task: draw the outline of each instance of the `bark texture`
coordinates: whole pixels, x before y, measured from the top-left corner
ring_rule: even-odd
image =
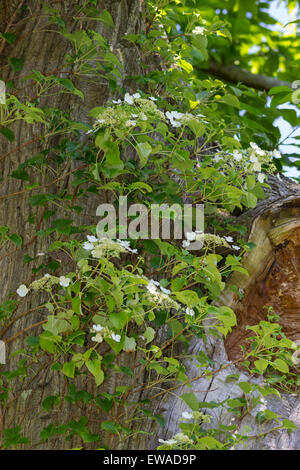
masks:
[[[246,216],[250,236],[257,243],[256,254],[250,254],[245,263],[251,273],[249,279],[233,279],[229,281],[246,290],[244,300],[240,306],[230,290],[226,290],[221,302],[238,310],[239,326],[250,321],[248,317],[258,320],[258,307],[272,299],[277,290],[282,289],[282,295],[277,295],[275,307],[280,309],[282,324],[294,340],[299,337],[298,300],[284,284],[288,275],[292,283],[299,283],[299,238],[298,231],[300,223],[298,209],[300,198],[298,186],[274,180],[272,184],[273,191],[267,200]],[[1,266],[0,276],[1,290],[1,302],[22,283],[30,283],[32,275],[31,269],[23,266],[23,254],[27,253],[32,256],[47,250],[49,240],[39,239],[35,234],[36,228],[27,221],[31,215],[39,223],[42,213],[28,204],[28,193],[22,193],[23,185],[7,176],[21,163],[44,149],[49,144],[39,141],[40,125],[31,126],[19,121],[13,128],[16,138],[12,145],[1,137],[1,152],[0,161],[3,178],[0,189],[0,225],[10,225],[12,232],[24,234],[24,252],[12,249],[8,254],[6,249],[0,252]],[[17,41],[12,46],[1,43],[0,52],[1,77],[5,80],[12,79],[11,71],[6,65],[8,56],[24,58],[23,75],[15,80],[18,87],[30,86],[30,82],[21,79],[33,69],[49,74],[59,70],[71,45],[54,31],[49,31],[46,20],[41,14],[40,2],[36,0],[2,1],[0,7],[0,23],[2,31],[11,31],[17,34]],[[28,394],[21,393],[24,388],[24,383],[14,392],[16,400],[3,417],[0,412],[1,425],[9,428],[21,423],[25,434],[34,444],[35,448],[49,448],[39,442],[39,433],[54,417],[58,423],[75,418],[67,408],[55,417],[45,411],[37,417],[36,411],[44,397],[51,394],[66,394],[66,384],[62,376],[53,375],[46,362],[36,373],[34,381],[26,384]],[[135,33],[141,30],[141,0],[103,0],[98,7],[110,10],[116,26],[108,32],[100,22],[91,26],[109,38],[113,51],[117,53],[124,67],[124,85],[128,88],[134,84],[125,77],[140,74],[139,58],[137,49],[121,38],[127,33]],[[177,389],[166,397],[159,388],[151,396],[154,412],[164,413],[166,418],[166,428],[163,435],[156,424],[141,423],[140,430],[151,432],[150,438],[143,433],[118,446],[127,449],[155,449],[158,443],[158,437],[171,436],[175,433],[184,404],[179,397],[183,390]],[[88,120],[88,112],[91,108],[104,103],[111,96],[107,85],[94,80],[78,82],[77,86],[85,93],[85,102],[69,97],[48,98],[44,104],[54,106],[58,105],[69,110],[74,119]],[[194,391],[201,401],[219,400],[224,397],[241,395],[241,390],[226,381],[227,376],[237,371],[236,367],[229,362],[227,370],[214,375],[213,380],[197,380],[198,368],[192,363],[187,363]],[[199,340],[192,342],[189,353],[194,354],[202,350],[219,365],[236,356],[241,333],[238,326],[225,343],[219,340],[210,338],[207,344]],[[33,311],[0,332],[0,339],[5,339],[10,353],[23,346],[23,337],[20,332],[35,323],[43,320],[44,316]],[[282,433],[255,440],[248,446],[254,448],[281,448],[300,449],[300,436],[298,431],[289,435]],[[70,185],[69,172],[73,170],[73,166],[65,168],[65,178],[60,175],[36,174],[35,180],[48,192],[50,187],[55,194]],[[282,402],[272,401],[270,406],[300,424],[300,406],[298,397],[287,395]],[[77,223],[96,224],[95,209],[100,202],[96,197],[86,200],[85,210],[78,218]],[[71,22],[73,9],[79,4],[80,0],[58,2],[56,6],[61,8],[66,22]],[[141,389],[133,399],[150,398],[143,373],[138,379]],[[89,409],[78,409],[78,416],[87,414],[94,423],[98,432],[102,416],[90,414]],[[30,298],[22,303],[22,311],[33,309],[37,304]],[[256,430],[255,419],[246,418],[240,425],[249,424],[254,434]],[[107,386],[107,390],[113,390],[118,383],[115,377]],[[82,386],[93,394],[96,388],[92,383]],[[139,358],[123,356],[122,365]],[[58,439],[53,442],[53,449],[62,448],[62,442]],[[76,439],[71,439],[69,446],[76,446]],[[163,329],[160,333],[163,342],[166,333]],[[254,306],[251,301],[254,297],[258,303]],[[10,368],[17,364],[12,358]],[[229,423],[233,416],[227,416]],[[116,443],[110,442],[112,449]]]
[[[44,227],[41,220],[43,210],[29,205],[29,196],[36,193],[25,192],[23,183],[8,177],[22,163],[46,148],[55,145],[55,139],[42,143],[39,138],[42,132],[41,125],[29,125],[20,120],[11,128],[15,134],[15,140],[12,144],[0,135],[1,147],[0,161],[2,181],[0,189],[0,224],[9,226],[12,233],[23,234],[24,244],[22,251],[11,248],[8,253],[6,247],[0,252],[1,266],[0,278],[2,287],[0,297],[1,304],[20,284],[32,282],[32,266],[24,265],[23,257],[26,252],[33,257],[38,253],[46,253],[42,261],[49,262],[47,250],[50,240],[36,237],[36,229]],[[2,30],[12,32],[17,36],[16,42],[11,46],[3,41],[1,45],[1,78],[5,81],[14,78],[17,88],[23,89],[30,97],[31,89],[31,81],[22,79],[34,69],[46,74],[56,74],[62,77],[66,75],[60,70],[66,53],[71,52],[71,44],[57,32],[55,25],[49,25],[48,19],[43,13],[41,2],[34,0],[25,1],[3,2],[0,9],[0,22]],[[49,370],[49,364],[45,363],[41,368],[35,371],[36,375],[32,383],[28,380],[26,386],[27,394],[21,394],[25,384],[20,381],[19,390],[12,391],[16,399],[3,416],[0,412],[1,428],[11,428],[21,423],[24,433],[37,449],[48,447],[40,442],[39,434],[42,429],[54,419],[58,423],[77,418],[85,414],[95,423],[95,431],[99,432],[101,416],[97,415],[90,416],[88,410],[78,409],[78,417],[71,413],[71,409],[62,411],[55,417],[45,411],[37,417],[36,411],[45,397],[49,395],[67,394],[66,383],[63,377],[59,378]],[[141,31],[141,2],[137,0],[106,0],[99,3],[99,12],[106,8],[111,14],[115,23],[115,27],[109,30],[100,22],[81,23],[82,28],[90,28],[107,37],[111,45],[111,50],[116,53],[124,68],[124,82],[119,84],[129,89],[132,84],[128,77],[141,73],[137,49],[122,38],[127,34]],[[70,95],[51,96],[43,100],[43,106],[59,107],[70,112],[73,119],[88,121],[88,114],[91,108],[103,105],[111,95],[107,83],[94,77],[89,80],[85,79],[78,79],[76,85],[85,95],[85,102]],[[26,328],[45,319],[45,314],[33,312],[27,315],[20,314],[36,307],[41,299],[34,300],[27,298],[22,303],[22,311],[15,312],[14,318],[20,316],[19,320],[0,331],[0,338],[5,340],[8,354],[23,347],[24,335],[20,334]],[[53,174],[35,174],[33,182],[40,183],[39,193],[46,192],[60,193],[64,189],[72,187],[69,174],[76,168],[76,162],[64,168],[64,173],[55,174],[55,163],[52,168]],[[98,197],[91,195],[85,202],[83,211],[75,222],[79,224],[97,225],[96,208],[103,201],[102,196]],[[65,0],[54,5],[59,8],[66,23],[72,26],[75,9],[83,2]],[[7,64],[8,57],[15,57],[24,59],[24,65],[21,76],[16,78]],[[67,269],[69,261],[60,254],[55,258],[61,262],[63,271]],[[17,359],[10,359],[9,370],[15,370],[17,363]],[[53,449],[62,448],[62,442],[58,439],[53,442]],[[91,393],[96,393],[95,386],[91,383],[87,387]],[[77,445],[76,439],[71,439],[69,443],[70,448]],[[33,225],[27,221],[32,215],[37,223]],[[115,384],[114,381],[108,384],[108,389],[114,390]],[[85,383],[79,381],[79,388],[86,388]],[[33,333],[38,334],[42,327],[38,327]]]

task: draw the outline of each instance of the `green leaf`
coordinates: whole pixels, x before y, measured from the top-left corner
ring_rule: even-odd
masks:
[[[60,397],[58,396],[48,396],[47,398],[43,400],[42,405],[42,406],[45,410],[49,412],[53,406],[55,406],[59,405],[60,401]]]
[[[20,58],[10,57],[8,59],[9,66],[10,65],[14,72],[19,72],[22,70],[24,62],[24,59]]]
[[[102,22],[109,28],[114,26],[114,22],[112,17],[110,13],[106,10],[102,10],[101,14],[97,17],[98,20]]]
[[[133,337],[129,338],[130,337],[125,336],[125,340],[123,348],[124,351],[128,352],[132,352],[136,350],[136,342],[134,338]],[[131,373],[131,370],[130,371]]]
[[[145,338],[147,344],[153,341],[154,338],[156,333],[154,329],[148,326],[143,334],[144,339]]]
[[[142,142],[137,144],[136,149],[138,153],[140,160],[140,165],[142,169],[145,166],[152,151],[152,149],[151,145],[147,142]]]
[[[240,103],[238,99],[235,95],[230,94],[226,94],[221,98],[217,101],[224,103],[228,105],[239,109],[240,107]]]
[[[87,368],[95,378],[96,385],[99,386],[104,380],[104,373],[101,369],[101,360],[99,359],[90,359],[85,362]]]
[[[184,290],[186,291],[179,292],[175,292],[176,297],[178,300],[179,301],[191,308],[199,304],[199,298],[197,293],[191,290]]]
[[[114,313],[110,315],[110,320],[112,324],[115,328],[119,330],[123,328],[126,324],[128,320],[128,313],[124,311],[122,311],[118,313]]]
[[[194,393],[184,393],[180,398],[194,411],[198,411],[199,407],[199,403],[197,398]]]
[[[11,130],[6,127],[1,127],[0,129],[0,133],[7,138],[10,142],[14,141],[15,137],[14,133]]]
[[[191,119],[193,120],[189,120],[187,124],[189,128],[190,128],[197,138],[201,137],[204,133],[205,132],[205,128],[204,124],[203,124],[196,119]]]
[[[62,369],[62,373],[65,375],[70,378],[74,378],[75,372],[75,362],[74,362],[70,361],[72,362],[65,362]]]
[[[259,359],[254,362],[255,367],[257,368],[260,373],[263,373],[266,369],[268,367],[269,363],[267,360],[261,359]]]
[[[247,207],[251,208],[255,208],[257,203],[257,197],[253,194],[249,192],[246,192],[246,197]]]
[[[289,367],[287,363],[281,359],[276,359],[275,361],[270,364],[277,370],[284,373],[289,373]]]
[[[291,421],[287,419],[283,419],[282,424],[284,427],[284,428],[288,430],[288,432],[291,432],[295,430],[299,429],[297,425]]]
[[[18,246],[17,247],[21,249],[22,248],[23,240],[21,236],[17,234],[13,234],[9,236],[9,239],[14,243]]]
[[[56,76],[56,81],[62,86],[74,94],[78,96],[83,100],[84,100],[84,96],[82,92],[76,88],[71,80],[66,78],[57,78]]]
[[[9,32],[5,32],[7,33],[0,33],[0,37],[1,36],[10,44],[11,44],[15,41],[16,37],[16,35]]]

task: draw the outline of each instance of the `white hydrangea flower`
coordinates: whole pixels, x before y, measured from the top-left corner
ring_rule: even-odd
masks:
[[[186,239],[189,241],[194,241],[196,238],[196,232],[187,232],[186,235]]]
[[[152,294],[156,294],[157,293],[157,289],[153,281],[150,281],[146,287],[148,291]]]
[[[192,32],[194,34],[199,35],[203,35],[205,30],[205,28],[201,26],[198,26],[194,28]]]
[[[282,156],[280,152],[281,151],[275,150],[271,153],[273,153],[273,157],[276,159],[278,159],[282,158]]]
[[[16,292],[17,292],[17,294],[21,297],[25,297],[29,291],[30,290],[26,287],[27,286],[23,284],[21,285],[20,285]]]
[[[145,113],[141,113],[139,117],[140,117],[141,120],[146,121],[147,121],[148,118],[147,117]]]
[[[183,117],[183,114],[179,112],[175,111],[167,111],[165,114],[167,118],[168,118],[171,123],[173,127],[179,127],[183,124],[182,123],[178,121]]]
[[[112,100],[112,103],[115,104],[120,105],[122,103],[121,99],[117,99],[119,100]]]
[[[168,445],[172,445],[176,444],[176,440],[172,439],[168,440],[158,439],[158,442],[162,444]]]
[[[60,276],[59,280],[59,284],[63,287],[68,287],[71,281],[70,280],[70,279],[64,276]]]
[[[133,96],[128,93],[125,93],[124,102],[125,102],[130,105],[131,105],[134,103],[134,99]]]
[[[116,342],[120,342],[121,338],[121,336],[113,333],[111,333],[111,338]]]
[[[232,249],[237,250],[235,251],[240,250],[240,247],[235,245],[232,245]]]
[[[103,341],[103,336],[99,333],[96,334],[96,335],[91,338],[91,339],[93,342],[102,343]]]
[[[234,241],[232,237],[230,236],[224,236],[224,239],[228,242],[230,243]]]
[[[265,155],[265,151],[260,148],[256,143],[252,142],[250,144],[251,148],[253,148],[256,152],[258,155],[263,156]]]
[[[258,159],[255,154],[251,154],[250,157],[250,161],[251,163],[255,163],[258,162]]]
[[[179,433],[175,435],[174,438],[178,443],[183,443],[181,444],[188,443],[192,443],[191,439],[185,434],[183,433]]]
[[[255,150],[259,149],[258,145],[255,143],[254,142],[250,142],[250,147],[254,149]]]
[[[185,313],[190,316],[193,317],[194,317],[195,313],[196,312],[192,309],[188,308],[187,307]]]
[[[89,251],[94,249],[94,247],[93,243],[88,242],[84,242],[83,247],[85,250]]]
[[[255,162],[253,165],[253,170],[257,172],[260,172],[261,170],[261,163],[259,162]]]
[[[141,97],[141,96],[138,92],[132,95],[134,99],[142,98]]]
[[[242,152],[241,154],[238,150],[234,150],[233,155],[234,159],[237,161],[241,161],[241,160],[243,157]]]
[[[136,121],[132,120],[127,120],[125,123],[126,127],[131,127],[136,126]]]
[[[154,102],[154,101],[158,101],[157,100],[155,97],[151,96],[150,95],[149,100],[150,100]]]
[[[182,247],[184,248],[188,248],[190,245],[190,241],[186,240],[183,240],[182,243]]]
[[[87,235],[87,240],[92,243],[92,242],[96,242],[99,241],[98,238],[94,237],[96,236],[91,235]]]
[[[160,287],[161,291],[166,294],[168,295],[172,293],[171,292],[170,290],[165,288],[161,286]]]
[[[116,241],[124,248],[128,251],[134,253],[134,254],[138,253],[137,249],[132,249],[130,246],[130,241],[117,239]]]
[[[263,183],[265,179],[265,174],[261,173],[259,173],[257,178],[260,183]]]
[[[50,278],[52,276],[48,273],[47,273],[43,276],[46,278]]]
[[[182,412],[182,418],[189,420],[191,420],[193,418],[193,414],[189,412],[185,411],[186,412]]]
[[[94,324],[92,328],[93,328],[94,331],[101,332],[99,331],[103,330],[104,327],[103,326]]]

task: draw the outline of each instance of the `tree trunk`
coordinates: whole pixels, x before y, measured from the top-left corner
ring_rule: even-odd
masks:
[[[44,253],[42,260],[46,263],[50,261],[48,250],[50,239],[36,237],[36,231],[47,227],[43,220],[43,208],[32,207],[29,203],[29,196],[37,193],[24,190],[25,184],[9,177],[19,165],[43,150],[53,147],[58,139],[52,137],[50,142],[41,142],[42,125],[28,125],[23,121],[19,121],[11,127],[15,135],[14,143],[10,143],[0,135],[2,153],[0,159],[3,180],[0,191],[0,215],[1,225],[9,225],[11,233],[22,234],[24,241],[23,250],[14,249],[12,244],[8,252],[6,245],[1,251],[1,304],[22,283],[28,284],[33,280],[32,267],[23,263],[24,253],[34,257],[39,253]],[[0,23],[2,31],[12,32],[18,37],[12,46],[1,40],[1,77],[5,82],[14,78],[16,88],[21,90],[17,96],[24,95],[32,98],[34,92],[31,88],[32,83],[30,79],[23,80],[34,69],[46,74],[53,74],[64,77],[64,72],[60,72],[66,53],[71,52],[72,44],[57,33],[57,28],[49,25],[48,18],[42,12],[41,2],[34,0],[7,2],[2,0],[0,8]],[[42,365],[32,383],[28,380],[26,385],[20,381],[18,390],[13,390],[14,400],[4,415],[0,411],[0,430],[21,425],[27,438],[33,443],[33,448],[48,448],[40,442],[39,433],[54,418],[46,411],[37,417],[36,410],[47,395],[66,394],[66,381],[51,372],[47,364]],[[127,34],[141,31],[141,2],[137,0],[105,0],[99,3],[99,14],[104,8],[111,13],[115,26],[109,30],[100,22],[81,22],[81,28],[91,28],[108,38],[112,52],[116,53],[124,68],[123,79],[120,85],[130,89],[131,82],[127,77],[140,74],[139,59],[136,48],[122,38]],[[112,94],[106,82],[93,76],[90,81],[77,79],[76,85],[85,95],[84,102],[70,94],[53,96],[43,98],[43,106],[57,107],[65,111],[69,110],[73,119],[88,122],[88,114],[91,108],[103,105]],[[8,324],[0,333],[0,338],[6,341],[7,355],[23,347],[25,336],[21,332],[45,319],[44,313],[35,313],[34,308],[39,304],[41,299],[26,299],[21,304],[22,310],[14,312],[13,320],[21,318]],[[39,192],[59,194],[64,188],[72,188],[70,175],[78,165],[74,162],[65,168],[64,174],[55,174],[55,164],[53,164],[53,173],[35,174],[33,182],[40,185]],[[103,200],[102,196],[91,195],[85,202],[83,211],[75,220],[76,224],[96,225],[98,221],[96,217],[96,208]],[[65,1],[56,3],[66,23],[72,29],[75,10],[83,1]],[[20,77],[16,77],[7,65],[8,57],[23,58],[24,66]],[[70,409],[65,409],[56,417],[58,424],[76,418]],[[70,262],[59,252],[55,258],[62,263],[64,272]],[[98,433],[102,416],[92,416]],[[13,358],[9,360],[9,370],[16,369],[18,360]],[[53,449],[63,448],[62,442],[57,438],[53,444]],[[78,445],[77,439],[70,439],[69,447]],[[38,327],[30,334],[38,334],[42,327]],[[29,217],[34,217],[35,225],[28,222]],[[108,388],[114,389],[115,383],[108,383]],[[78,416],[84,415],[84,411],[78,409]],[[93,392],[93,385],[88,384],[89,391]],[[29,311],[28,315],[19,315]],[[27,394],[21,393],[26,388]]]
[[[256,210],[246,215],[250,239],[256,243],[256,248],[245,259],[245,265],[249,271],[249,279],[237,274],[229,281],[245,291],[244,299],[240,302],[228,287],[225,291],[220,302],[235,309],[238,315],[238,326],[224,342],[211,336],[206,344],[200,340],[194,340],[190,348],[190,355],[203,350],[215,362],[216,370],[228,359],[234,360],[238,357],[243,325],[263,319],[261,307],[266,304],[271,305],[281,314],[283,328],[292,339],[300,339],[300,321],[297,317],[298,299],[296,288],[299,282],[299,207],[300,194],[297,186],[274,180],[272,186],[274,190],[267,201],[260,204]],[[19,120],[12,128],[15,134],[15,142],[11,144],[1,137],[1,160],[2,171],[0,219],[2,225],[8,225],[13,233],[22,234],[24,239],[23,251],[3,248],[0,254],[2,266],[1,273],[1,303],[21,284],[30,282],[32,278],[31,268],[23,264],[23,255],[27,253],[33,257],[39,252],[46,253],[50,241],[36,236],[36,229],[44,228],[43,211],[29,205],[28,191],[23,192],[24,184],[8,177],[20,164],[54,143],[39,140],[41,125],[30,126]],[[7,65],[7,57],[24,58],[24,66],[21,77],[15,78],[16,88],[28,87],[22,92],[30,95],[30,80],[23,82],[22,78],[35,69],[45,74],[58,73],[65,55],[70,50],[70,44],[55,31],[49,32],[47,19],[41,16],[40,2],[34,0],[7,2],[3,0],[0,9],[0,30],[12,31],[18,36],[14,45],[1,44],[1,78],[6,81],[14,77]],[[4,415],[0,427],[10,428],[21,424],[25,435],[33,444],[33,448],[48,448],[48,444],[41,444],[39,437],[40,431],[54,418],[46,411],[37,416],[36,411],[44,397],[53,394],[66,394],[66,383],[63,377],[51,372],[46,364],[42,365],[32,382],[20,382],[19,389],[13,391],[15,399]],[[122,39],[125,34],[138,32],[142,30],[141,15],[142,0],[102,0],[100,7],[108,10],[112,15],[116,26],[108,31],[101,23],[93,23],[93,27],[108,38],[124,67],[123,86],[129,88],[132,84],[127,77],[140,74],[139,58],[136,48]],[[151,438],[142,433],[118,446],[127,449],[155,449],[158,443],[158,438],[171,436],[176,432],[178,420],[185,405],[179,397],[183,389],[178,389],[165,396],[159,392],[153,402],[153,414],[165,412],[166,424],[163,436],[159,427],[153,424],[143,423],[140,430],[152,432]],[[88,120],[88,110],[101,105],[111,96],[107,85],[93,80],[89,83],[78,81],[77,86],[85,95],[84,103],[68,95],[45,99],[42,105],[69,109],[74,119]],[[212,379],[193,380],[193,390],[200,400],[205,402],[241,395],[241,390],[226,381],[226,376],[239,372],[234,364],[229,363],[227,369],[215,374]],[[24,338],[22,331],[44,319],[42,313],[35,314],[34,307],[40,302],[30,299],[22,301],[22,312],[33,311],[10,324],[0,332],[0,338],[5,339],[9,354],[23,347]],[[300,433],[296,431],[289,435],[285,432],[250,441],[249,448],[279,448],[300,449]],[[69,174],[77,167],[73,164],[65,169],[65,175],[36,175],[35,179],[46,192],[50,187],[54,194],[71,185]],[[269,400],[267,405],[300,424],[300,399],[291,395],[285,395],[282,400]],[[102,196],[90,198],[86,203],[84,212],[77,217],[77,223],[96,224],[95,210]],[[73,10],[81,1],[57,2],[67,23],[71,23]],[[76,418],[69,407],[61,410],[56,417],[58,423]],[[250,425],[252,434],[258,431],[254,418],[249,416],[240,423],[241,428],[246,424]],[[191,380],[197,378],[198,370],[194,364],[187,364]],[[63,448],[65,444],[58,438],[51,444],[53,449]],[[116,376],[106,386],[107,391],[113,391],[117,383]],[[101,415],[88,416],[95,422],[95,429],[99,428]],[[136,393],[135,399],[149,398],[149,392]],[[82,383],[82,387],[95,392],[95,385]],[[17,365],[17,360],[12,358],[9,365],[12,371]],[[85,409],[78,409],[78,417],[90,412]],[[36,224],[28,223],[29,216],[35,217]],[[76,439],[70,439],[69,446],[76,446]],[[121,359],[125,366],[129,359],[125,356]],[[137,382],[143,385],[144,375]],[[159,334],[165,339],[165,333],[163,329]],[[14,313],[14,319],[20,315],[20,311]],[[233,416],[227,416],[227,422],[231,421]],[[218,420],[217,412],[214,417],[214,423]],[[247,378],[245,373],[241,371],[242,377]],[[110,441],[111,448],[116,444]],[[89,26],[83,22],[82,27]]]

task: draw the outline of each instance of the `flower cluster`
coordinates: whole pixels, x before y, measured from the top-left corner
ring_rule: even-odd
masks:
[[[16,290],[17,294],[21,297],[25,297],[31,289],[35,291],[41,290],[45,290],[50,292],[53,286],[58,285],[65,288],[69,286],[72,280],[68,277],[62,276],[59,277],[51,275],[47,273],[42,277],[32,282],[29,286],[29,288],[24,284],[20,285],[18,289]]]
[[[132,94],[126,93],[123,101],[119,99],[117,100],[112,100],[112,103],[118,107],[106,107],[101,109],[101,112],[94,123],[93,128],[86,132],[90,134],[95,132],[102,127],[123,128],[132,128],[149,119],[154,121],[157,120],[166,120],[164,113],[160,111],[156,104],[155,105],[156,98],[151,96],[148,98],[142,98],[139,93]]]
[[[211,421],[211,416],[208,414],[204,414],[203,412],[195,411],[191,412],[185,411],[186,412],[182,412],[182,420],[186,420],[190,421],[192,420],[196,422],[206,423],[210,423]]]
[[[99,259],[104,256],[118,256],[122,253],[131,252],[129,253],[137,254],[137,250],[130,247],[130,242],[126,240],[122,240],[118,239],[115,240],[103,237],[99,239],[94,236],[87,235],[87,241],[83,243],[83,248],[88,251],[91,251],[93,257]]]
[[[113,331],[106,327],[102,326],[99,324],[94,324],[91,330],[91,333],[95,333],[96,334],[92,337],[92,341],[99,343],[102,343],[104,338],[110,338],[114,340],[116,342],[120,342],[121,340],[121,336],[117,334],[116,335]]]
[[[230,246],[228,242],[225,237],[221,237],[217,235],[213,234],[206,233],[205,235],[204,233],[204,244],[208,247],[222,246],[226,248],[230,248]]]
[[[168,440],[158,439],[159,443],[166,445],[170,445],[171,446],[176,445],[189,444],[193,444],[193,442],[186,434],[182,433],[177,433],[177,434],[173,436],[174,437]]]
[[[184,124],[188,122],[189,120],[194,119],[194,116],[192,114],[188,113],[183,113],[176,111],[167,111],[165,114],[167,118],[170,122],[173,127],[180,127]]]
[[[194,232],[186,232],[186,240],[183,240],[182,245],[183,248],[188,248],[193,241],[203,241],[203,232],[201,231],[196,231]]]
[[[187,411],[183,411],[181,419],[183,421],[192,421],[196,423],[200,423],[202,424],[207,423],[207,424],[211,422],[211,416],[198,411],[189,412]],[[186,434],[181,432],[176,434],[170,439],[166,440],[158,439],[159,443],[170,446],[177,446],[189,444],[193,444],[193,440]]]
[[[230,155],[220,151],[215,157],[215,161],[221,163],[224,168],[227,166],[236,168],[241,171],[254,172],[257,176],[258,182],[263,183],[266,178],[266,173],[262,172],[262,168],[264,167],[265,172],[273,174],[276,170],[276,166],[272,163],[273,158],[278,159],[282,157],[278,150],[271,151],[266,151],[262,149],[255,143],[251,141],[249,149],[234,150]]]
[[[102,127],[123,128],[133,128],[142,124],[143,121],[155,122],[160,121],[169,122],[175,128],[180,127],[186,124],[191,120],[202,118],[204,116],[200,114],[195,115],[188,113],[183,113],[175,110],[163,112],[156,104],[157,99],[151,96],[146,98],[141,97],[140,93],[131,94],[127,92],[123,101],[120,99],[112,100],[112,104],[117,105],[114,107],[101,108],[101,112],[94,123],[93,128],[88,131],[87,134],[92,134]]]
[[[171,294],[171,291],[161,286],[159,282],[154,280],[150,280],[146,286],[147,289],[150,294],[151,298],[152,301],[154,297],[155,302],[159,305],[165,308],[171,308],[180,309],[179,304],[172,299],[171,298],[169,294]]]

